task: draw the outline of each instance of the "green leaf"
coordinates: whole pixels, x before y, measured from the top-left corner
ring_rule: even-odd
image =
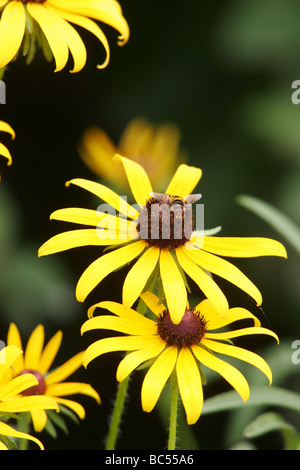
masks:
[[[244,431],[243,436],[249,438],[254,438],[265,434],[269,432],[276,431],[287,431],[293,435],[293,438],[296,434],[296,430],[295,427],[285,421],[283,417],[279,414],[274,412],[268,412],[260,415],[247,426]]]
[[[277,406],[283,408],[291,409],[300,413],[300,395],[294,392],[279,387],[275,387],[254,387],[251,389],[250,398],[245,404],[235,390],[223,393],[210,398],[204,401],[204,405],[202,414],[207,414],[235,409],[257,405],[272,406]]]
[[[259,199],[246,195],[239,195],[237,199],[238,204],[248,209],[264,220],[272,226],[276,230],[295,248],[298,253],[300,253],[300,228],[288,217],[280,211],[271,205]]]

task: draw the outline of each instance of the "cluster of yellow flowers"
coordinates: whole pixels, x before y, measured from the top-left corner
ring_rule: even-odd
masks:
[[[89,384],[62,382],[82,365],[86,367],[96,357],[112,351],[124,351],[125,355],[119,364],[116,375],[117,381],[122,382],[141,365],[148,364],[141,391],[142,410],[149,412],[154,408],[168,380],[175,378],[185,411],[188,425],[196,423],[200,416],[203,404],[202,365],[218,372],[239,394],[244,401],[249,398],[249,384],[238,369],[216,355],[221,354],[248,362],[262,371],[271,384],[272,374],[267,363],[257,354],[231,344],[229,340],[246,335],[266,334],[278,340],[276,333],[261,326],[259,319],[243,307],[233,307],[215,280],[218,276],[232,283],[250,296],[258,306],[262,304],[262,295],[252,281],[233,264],[222,257],[231,257],[286,256],[286,249],[276,240],[257,237],[253,238],[222,237],[198,227],[194,231],[195,213],[201,196],[193,193],[202,176],[201,169],[187,164],[178,149],[179,133],[175,126],[168,125],[157,128],[142,120],[136,120],[126,129],[118,146],[101,130],[96,128],[87,130],[80,145],[81,158],[100,176],[107,179],[113,187],[124,189],[127,180],[135,203],[131,205],[115,191],[100,183],[78,178],[68,182],[97,196],[101,202],[97,209],[69,208],[60,209],[51,214],[51,219],[77,224],[84,227],[57,234],[40,247],[39,257],[88,245],[112,248],[94,261],[81,275],[76,290],[77,301],[83,302],[104,278],[120,268],[133,263],[126,275],[122,288],[122,303],[106,300],[93,305],[88,311],[88,319],[82,325],[81,333],[96,329],[116,331],[122,335],[100,339],[59,367],[49,372],[62,340],[62,332],[57,332],[44,348],[44,329],[40,324],[32,333],[24,353],[18,329],[13,323],[9,330],[6,347],[1,351],[0,372],[0,415],[29,411],[35,431],[40,432],[46,425],[48,408],[57,410],[68,407],[83,419],[85,411],[80,404],[62,397],[79,393],[91,396],[99,403],[101,398]],[[125,44],[129,36],[129,27],[116,0],[0,0],[2,11],[0,26],[0,68],[5,68],[15,57],[27,37],[28,58],[33,40],[53,54],[57,72],[66,66],[70,50],[74,60],[73,73],[81,70],[86,62],[86,51],[83,41],[70,23],[81,26],[97,37],[104,46],[106,57],[101,67],[105,67],[109,60],[109,47],[103,32],[94,20],[100,20],[119,31],[119,44]],[[0,448],[8,448],[5,437],[23,437],[34,440],[43,449],[42,443],[32,436],[16,431],[3,420],[0,424]],[[197,288],[193,293],[203,299],[192,306],[189,284],[190,279]],[[249,320],[249,326],[233,329],[227,327],[238,320]],[[0,130],[14,135],[12,127],[0,121]],[[11,163],[10,152],[1,144],[0,152]],[[107,310],[109,314],[93,315],[96,309]],[[174,176],[166,183],[169,172],[174,170]],[[107,213],[107,205],[113,209]]]

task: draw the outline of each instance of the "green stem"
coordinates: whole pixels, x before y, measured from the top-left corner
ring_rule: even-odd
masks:
[[[174,373],[173,372],[171,379],[171,397],[170,414],[169,435],[168,446],[168,450],[175,450],[176,446],[177,423],[178,403],[178,386],[176,377]]]
[[[123,411],[125,401],[128,387],[129,383],[129,376],[122,381],[119,385],[111,421],[109,431],[107,438],[105,450],[114,450],[119,431],[120,423]]]

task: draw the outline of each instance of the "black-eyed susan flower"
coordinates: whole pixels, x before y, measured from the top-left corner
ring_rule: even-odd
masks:
[[[122,333],[125,335],[101,339],[90,345],[84,355],[83,362],[86,367],[93,359],[103,354],[115,351],[123,351],[127,353],[118,365],[116,377],[121,383],[128,375],[148,361],[153,361],[144,378],[141,390],[141,401],[143,410],[149,412],[153,410],[171,374],[175,371],[179,390],[186,413],[188,424],[194,424],[200,416],[203,404],[203,390],[200,369],[207,367],[219,373],[239,394],[245,402],[249,397],[249,385],[243,374],[235,367],[218,357],[218,353],[236,358],[251,364],[263,372],[271,385],[272,377],[271,371],[265,360],[253,352],[227,343],[233,339],[246,335],[266,334],[278,339],[277,334],[261,326],[259,320],[245,308],[230,308],[225,318],[221,317],[208,299],[201,302],[194,308],[187,307],[180,323],[174,324],[166,307],[154,294],[146,291],[141,297],[155,317],[155,321],[131,309],[126,308],[121,304],[110,301],[101,302],[91,307],[88,313],[90,318],[82,325],[82,333],[96,329],[106,329]],[[235,321],[250,319],[254,326],[231,330],[223,329]],[[96,308],[106,309],[115,315],[101,315],[92,317]]]
[[[11,376],[16,377],[29,373],[34,375],[39,383],[22,391],[23,395],[34,398],[37,395],[42,395],[51,399],[55,402],[57,406],[63,405],[71,410],[82,419],[85,417],[85,411],[82,405],[75,401],[63,397],[80,394],[91,396],[100,404],[100,398],[97,392],[88,384],[77,382],[65,382],[63,381],[82,366],[82,362],[83,352],[77,354],[61,365],[52,370],[50,368],[60,347],[62,339],[62,332],[58,331],[49,341],[44,348],[44,326],[38,325],[32,333],[26,346],[24,354],[17,358],[14,364],[14,368],[10,370]],[[31,417],[35,431],[39,432],[44,429],[47,421],[47,413],[43,410],[40,409],[31,411]],[[15,345],[22,350],[22,341],[18,329],[13,322],[9,329],[7,340],[7,345]]]
[[[118,44],[121,45],[126,43],[129,37],[129,28],[118,2],[114,0],[0,0],[0,7],[2,11],[0,23],[0,70],[13,60],[21,49],[23,54],[27,56],[29,61],[31,60],[37,45],[42,48],[46,56],[53,54],[56,65],[55,72],[63,69],[67,63],[70,51],[74,61],[72,72],[78,72],[85,66],[87,54],[85,46],[77,30],[70,23],[85,29],[97,37],[104,47],[106,57],[102,64],[96,67],[101,68],[107,67],[110,57],[110,48],[105,34],[94,20],[100,21],[116,29],[120,34]]]
[[[36,438],[26,433],[17,430],[5,422],[3,422],[9,414],[15,414],[27,412],[34,412],[37,410],[54,409],[59,410],[56,403],[51,397],[37,395],[33,396],[24,396],[22,395],[28,388],[37,386],[38,382],[37,378],[31,372],[14,377],[11,376],[11,371],[23,353],[21,349],[13,345],[8,345],[0,351],[0,450],[7,450],[8,448],[4,437],[18,438],[30,440],[38,444],[41,449],[44,449],[43,444]]]
[[[12,164],[12,158],[10,152],[6,146],[2,143],[0,141],[0,155],[6,158],[7,160],[7,164],[10,165]],[[11,135],[12,139],[16,138],[15,137],[15,132],[11,126],[7,123],[3,121],[0,121],[0,130],[1,132],[5,132]],[[1,175],[0,178],[1,180]]]
[[[76,290],[77,301],[84,301],[89,293],[109,274],[136,259],[137,260],[126,276],[123,287],[123,304],[127,307],[131,307],[150,282],[152,274],[157,272],[161,281],[168,309],[174,323],[179,323],[185,311],[187,300],[187,290],[184,272],[197,284],[207,298],[208,297],[222,315],[229,310],[227,298],[209,273],[219,276],[233,283],[255,299],[258,306],[262,303],[262,296],[258,289],[237,267],[218,256],[249,257],[272,255],[286,257],[285,248],[277,241],[266,238],[231,238],[199,235],[198,231],[193,231],[193,219],[192,202],[199,199],[200,195],[190,195],[201,178],[202,170],[182,163],[178,168],[164,194],[153,193],[152,186],[146,172],[141,165],[125,157],[115,156],[123,164],[131,190],[137,204],[132,205],[104,185],[83,179],[74,179],[67,183],[76,185],[94,194],[106,202],[95,211],[81,208],[68,208],[55,211],[50,218],[93,227],[64,232],[51,238],[39,249],[39,256],[47,255],[76,247],[92,245],[99,246],[113,246],[118,248],[101,256],[86,269],[80,278]],[[109,207],[113,208],[114,213],[108,213]]]
[[[183,151],[180,148],[180,132],[178,127],[172,123],[167,123],[159,125],[154,125],[144,118],[138,117],[130,121],[123,132],[117,146],[104,129],[94,126],[86,129],[79,144],[79,152],[83,160],[86,164],[96,175],[110,183],[116,187],[124,189],[128,189],[128,184],[124,173],[115,171],[115,166],[113,162],[113,158],[115,154],[119,154],[139,163],[144,167],[152,183],[158,191],[165,189],[166,175],[172,174],[178,166],[179,161],[183,162],[186,158]]]

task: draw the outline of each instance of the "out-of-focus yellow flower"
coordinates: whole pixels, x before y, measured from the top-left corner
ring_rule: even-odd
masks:
[[[7,160],[7,164],[10,165],[12,164],[12,158],[10,153],[8,149],[4,144],[0,142],[0,155],[4,156]],[[7,123],[3,121],[0,121],[0,131],[3,132],[9,133],[13,140],[15,137],[15,133],[11,126]],[[0,178],[1,180],[1,176],[0,174]]]
[[[2,415],[9,413],[33,412],[37,410],[52,409],[58,410],[58,406],[54,400],[50,397],[37,395],[31,396],[23,396],[22,394],[30,387],[36,387],[38,383],[37,378],[30,372],[14,377],[10,374],[12,369],[23,353],[21,349],[14,345],[10,345],[0,350],[0,420]],[[6,436],[14,438],[19,438],[31,440],[38,444],[41,449],[44,448],[42,443],[34,437],[26,433],[17,431],[14,428],[3,422],[0,422],[0,450],[8,450],[7,446],[1,437]]]
[[[47,58],[54,56],[57,71],[63,70],[68,60],[70,51],[74,61],[72,72],[78,72],[84,67],[87,55],[85,45],[76,29],[71,27],[70,22],[87,30],[97,37],[104,47],[106,55],[104,62],[96,67],[101,68],[106,67],[110,59],[110,48],[105,34],[94,20],[103,22],[116,29],[120,34],[118,44],[123,46],[129,39],[129,28],[118,2],[113,0],[0,0],[0,8],[3,7],[0,23],[0,68],[4,67],[15,58],[23,44],[23,55],[27,55],[28,61],[32,60],[37,45],[42,48]]]
[[[33,399],[37,395],[42,395],[52,400],[58,406],[63,405],[74,411],[82,420],[85,416],[85,411],[82,405],[72,400],[67,399],[62,397],[77,394],[83,394],[91,396],[100,404],[100,398],[97,392],[88,384],[77,382],[62,382],[78,369],[82,364],[83,352],[74,356],[62,365],[49,372],[49,370],[55,358],[62,341],[62,332],[58,331],[50,340],[44,348],[44,326],[38,325],[32,333],[28,341],[24,354],[18,357],[14,364],[14,368],[10,370],[11,377],[15,377],[30,373],[36,377],[38,383],[22,392],[26,396]],[[35,431],[39,432],[43,430],[47,421],[47,413],[41,409],[31,410],[31,415]],[[9,329],[7,340],[7,345],[15,345],[22,350],[22,341],[18,329],[13,322]]]
[[[122,135],[117,146],[106,132],[98,127],[91,127],[86,129],[79,145],[79,152],[83,160],[86,164],[96,175],[117,187],[123,189],[127,189],[127,179],[125,173],[117,170],[113,157],[117,153],[137,162],[143,166],[158,191],[165,187],[170,175],[173,174],[179,163],[186,161],[186,156],[184,151],[180,149],[180,133],[179,129],[175,124],[167,123],[160,125],[156,125],[152,124],[142,117],[138,117],[129,122]]]
[[[188,424],[194,424],[200,416],[203,404],[203,390],[199,367],[203,366],[218,372],[238,393],[245,402],[249,397],[249,385],[243,374],[229,363],[216,356],[219,354],[239,359],[255,366],[265,374],[271,384],[272,374],[268,364],[258,355],[245,349],[226,343],[233,338],[249,335],[263,334],[272,336],[278,341],[277,335],[269,329],[261,327],[258,319],[244,308],[230,308],[225,318],[221,318],[211,302],[206,299],[192,309],[187,305],[183,318],[178,325],[174,324],[166,307],[154,294],[146,291],[141,297],[156,318],[152,320],[131,309],[126,308],[120,304],[108,301],[94,305],[88,312],[90,318],[82,326],[82,333],[96,329],[105,329],[122,333],[122,336],[103,338],[90,345],[86,350],[83,361],[85,366],[96,357],[108,352],[123,351],[127,353],[119,364],[117,371],[117,380],[121,382],[130,374],[144,364],[152,363],[143,381],[141,392],[142,409],[148,413],[153,410],[165,385],[172,373],[176,373],[179,389],[186,414]],[[248,319],[254,322],[254,326],[232,330],[226,328],[233,322]],[[108,309],[114,315],[100,315],[92,318],[95,308]]]

